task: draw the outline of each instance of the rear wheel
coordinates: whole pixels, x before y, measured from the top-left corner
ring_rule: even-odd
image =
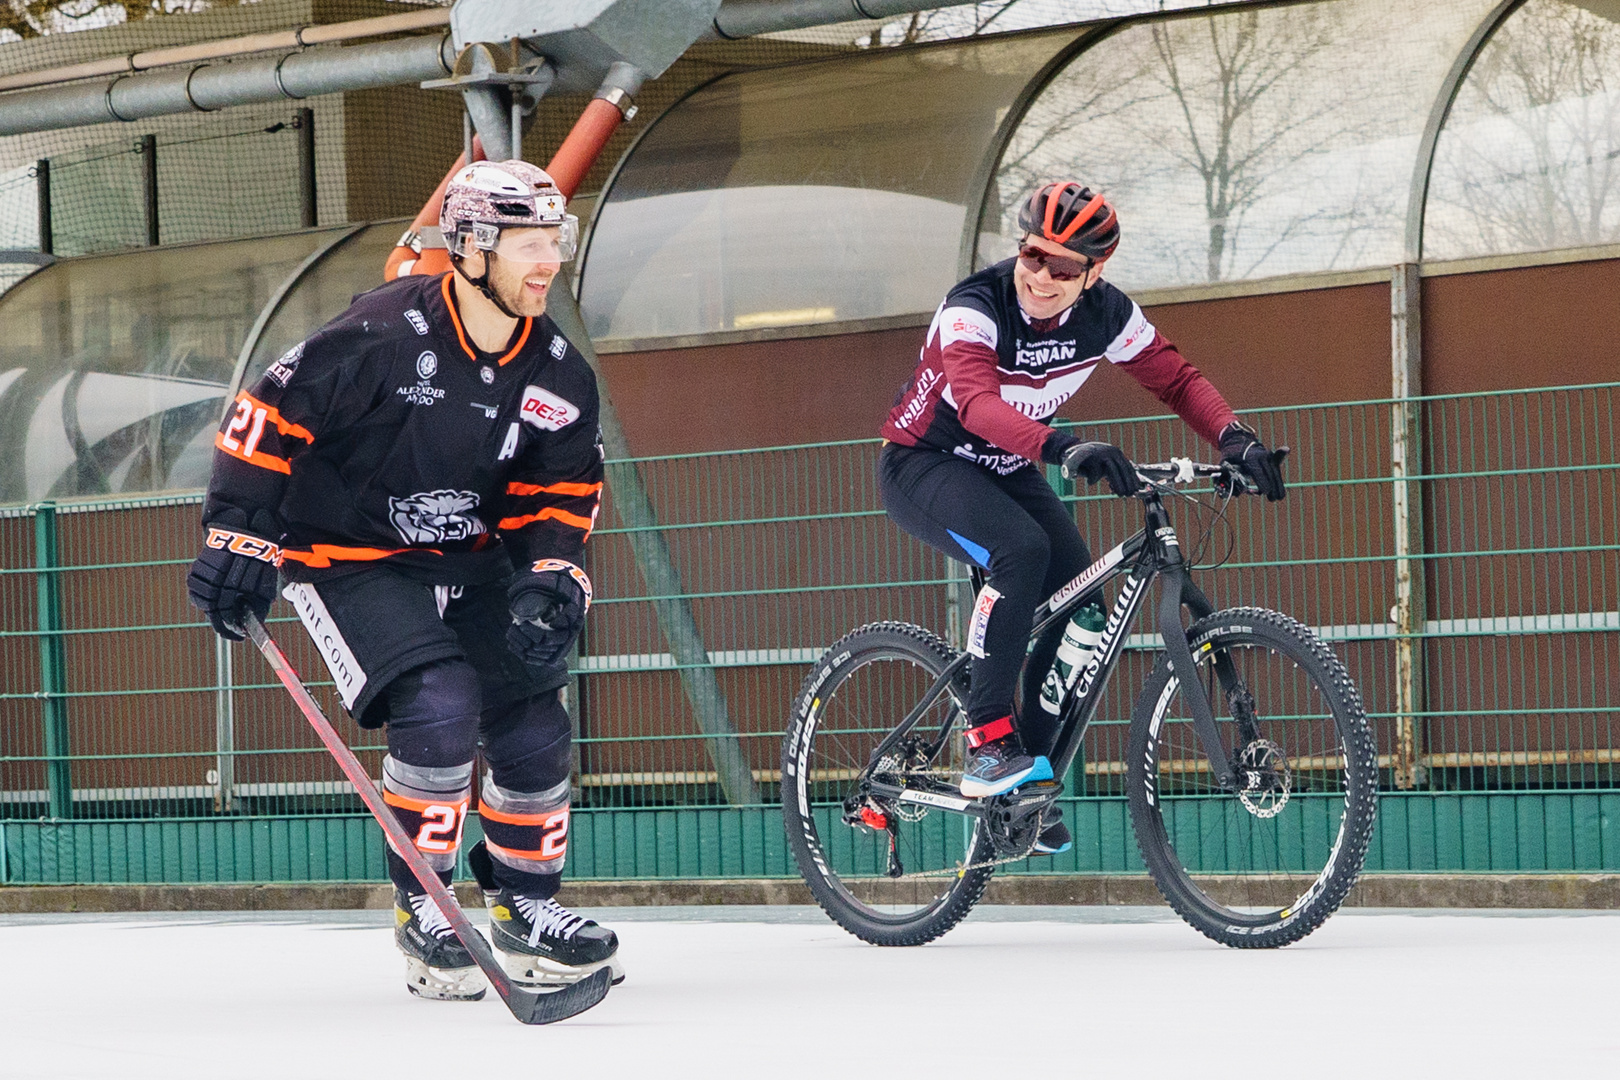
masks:
[[[1284,615],[1256,608],[1234,608],[1202,618],[1187,631],[1199,679],[1215,713],[1223,745],[1244,790],[1224,793],[1215,781],[1184,700],[1179,679],[1162,655],[1137,704],[1129,751],[1129,802],[1138,845],[1151,876],[1171,906],[1196,929],[1222,944],[1247,948],[1284,946],[1310,934],[1339,907],[1360,874],[1374,823],[1377,787],[1376,753],[1358,691],[1340,661],[1306,626]]]
[[[974,817],[911,803],[877,807],[862,801],[858,785],[875,749],[919,701],[956,654],[941,640],[921,627],[891,622],[872,624],[853,631],[835,643],[809,673],[795,701],[781,760],[783,812],[789,848],[818,902],[834,921],[862,940],[879,945],[916,945],[932,940],[958,923],[981,897],[993,868],[964,868],[989,859],[989,843]],[[899,753],[887,755],[874,772],[887,780],[956,785],[960,780],[964,748],[961,733],[966,695],[966,674],[954,681],[911,730]],[[934,760],[921,760],[919,747],[932,741],[948,722],[953,732]],[[849,821],[864,806],[888,828]]]

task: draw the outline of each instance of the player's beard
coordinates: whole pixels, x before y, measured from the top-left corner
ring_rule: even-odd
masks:
[[[545,313],[551,285],[555,280],[555,270],[549,276],[531,266],[520,266],[497,257],[490,259],[488,283],[490,287],[510,312],[519,317],[539,317]],[[525,286],[525,280],[531,278],[535,280],[546,279],[547,289],[543,295],[537,297]]]

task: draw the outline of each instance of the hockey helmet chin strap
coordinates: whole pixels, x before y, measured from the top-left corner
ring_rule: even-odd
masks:
[[[475,287],[507,317],[520,320],[524,317],[511,310],[499,296],[489,282],[489,278],[496,256],[493,248],[482,252],[485,257],[485,271],[476,279],[468,273],[463,265],[465,257],[458,254],[451,254],[450,260],[456,272]]]

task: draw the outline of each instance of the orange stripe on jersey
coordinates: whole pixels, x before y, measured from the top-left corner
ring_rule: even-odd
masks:
[[[332,561],[374,561],[411,551],[442,555],[442,550],[426,548],[381,549],[320,544],[314,544],[308,552],[295,549],[284,549],[283,558],[294,560],[312,568],[326,568],[332,566]]]
[[[530,335],[533,324],[533,319],[525,319],[522,331],[515,345],[503,356],[498,361],[498,366],[503,366],[517,355],[524,347]]]
[[[581,529],[589,534],[594,524],[594,519],[572,514],[553,507],[547,507],[534,514],[502,519],[497,527],[502,530],[514,530],[535,522],[551,519],[557,520],[564,524]]]
[[[546,493],[574,496],[587,496],[601,492],[604,483],[598,482],[593,484],[565,482],[549,485],[539,485],[516,482],[509,482],[507,486],[507,494],[522,496]]]
[[[290,475],[290,463],[283,459],[255,448],[247,452],[238,440],[228,440],[224,432],[216,433],[214,444],[217,449],[242,461],[268,470]]]
[[[452,273],[448,273],[443,276],[442,287],[443,296],[460,344],[471,360],[478,361],[478,355],[468,340],[453,297]],[[525,345],[532,330],[533,320],[525,317],[522,333],[514,347],[498,360],[498,366],[503,366],[514,357]]]
[[[450,806],[460,811],[465,809],[470,801],[470,796],[428,800],[415,799],[386,789],[382,792],[384,800],[387,804],[420,813],[424,813],[434,806]]]

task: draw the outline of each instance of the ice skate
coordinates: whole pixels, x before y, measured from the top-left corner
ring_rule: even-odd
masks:
[[[618,941],[614,932],[576,914],[551,899],[538,899],[502,889],[485,895],[490,915],[491,941],[509,976],[516,982],[529,985],[573,982],[603,967],[610,968],[614,985],[624,980],[624,970],[617,955]]]
[[[474,1001],[482,999],[487,989],[485,978],[471,955],[461,943],[436,903],[427,894],[414,894],[395,888],[396,944],[405,956],[407,988],[412,994],[433,1000]]]

